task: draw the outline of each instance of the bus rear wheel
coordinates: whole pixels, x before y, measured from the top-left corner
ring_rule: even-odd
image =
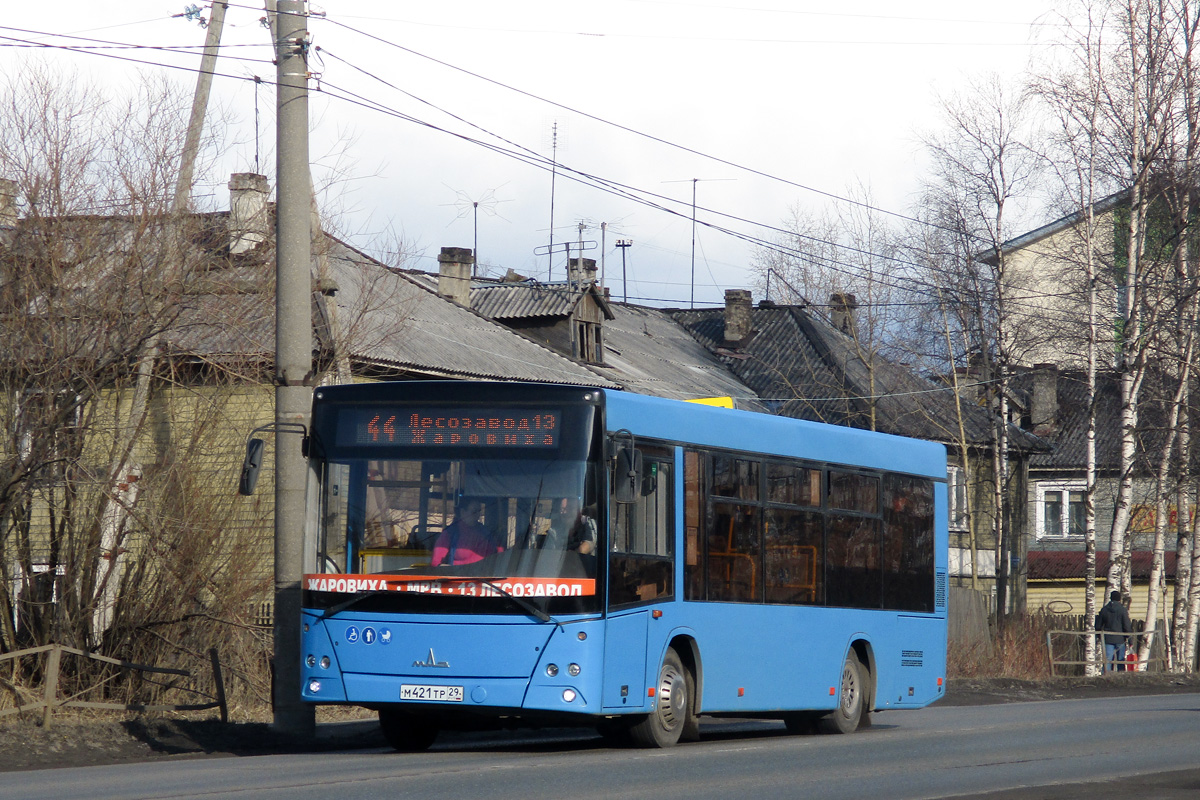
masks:
[[[867,689],[866,683],[868,672],[855,652],[851,651],[845,660],[842,673],[838,707],[820,720],[820,727],[823,732],[843,734],[852,733],[860,727],[867,713],[866,706]]]
[[[629,727],[629,735],[636,746],[661,748],[673,746],[678,742],[692,712],[693,679],[674,649],[668,648],[655,685],[656,703],[655,710]]]
[[[385,739],[391,747],[400,752],[411,752],[427,750],[438,736],[438,729],[430,719],[388,708],[381,708],[378,713],[381,729]]]

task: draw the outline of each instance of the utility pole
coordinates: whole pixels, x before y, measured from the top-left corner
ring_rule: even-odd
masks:
[[[626,271],[626,259],[625,255],[626,249],[633,245],[632,240],[620,239],[614,245],[621,249],[622,259],[622,278],[623,302],[628,303]]]
[[[206,40],[192,106],[191,115],[183,149],[179,174],[176,185],[172,211],[177,214],[185,213],[190,196],[195,164],[203,129],[213,76],[215,72],[227,3],[220,0],[213,1],[206,32]]]
[[[298,429],[308,430],[312,391],[311,268],[311,196],[309,166],[307,71],[308,40],[306,0],[278,0],[274,26],[277,69],[277,142],[275,440],[274,679],[273,720],[275,729],[306,737],[315,731],[314,707],[301,702],[300,620],[302,575],[304,570],[306,465]]]
[[[607,223],[602,221],[601,226],[600,268],[600,285],[605,287],[605,267],[606,245],[606,237]]]

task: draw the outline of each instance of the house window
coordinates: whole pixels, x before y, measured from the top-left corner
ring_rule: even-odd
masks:
[[[1086,521],[1085,484],[1053,483],[1038,484],[1037,495],[1037,534],[1039,538],[1053,539],[1080,538],[1084,537]]]
[[[51,392],[34,390],[19,392],[16,397],[15,438],[21,460],[31,463],[39,481],[61,482],[65,477],[66,465],[76,458],[81,448],[82,409],[79,395],[69,391]]]
[[[21,568],[14,564],[10,581],[10,595],[17,600],[13,605],[13,624],[19,633],[33,630],[42,631],[48,629],[48,621],[53,618],[55,604],[59,601],[58,592],[59,584],[65,573],[64,564],[51,567],[48,563],[32,564],[30,573],[22,579]]]
[[[949,530],[963,531],[968,529],[969,523],[968,517],[967,488],[966,474],[964,470],[955,466],[948,466]]]

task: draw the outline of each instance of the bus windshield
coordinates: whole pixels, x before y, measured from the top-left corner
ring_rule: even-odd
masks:
[[[594,472],[583,459],[528,458],[355,459],[326,461],[322,466],[322,505],[318,535],[318,572],[331,578],[307,588],[334,592],[374,590],[454,597],[595,597],[599,543],[593,492]]]

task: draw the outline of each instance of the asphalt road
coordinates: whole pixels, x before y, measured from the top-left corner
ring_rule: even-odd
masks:
[[[688,798],[819,798],[823,799],[989,797],[998,800],[1134,796],[1161,800],[1196,797],[1200,783],[1200,693],[945,708],[877,714],[875,727],[849,736],[788,736],[778,723],[716,721],[702,725],[702,741],[662,751],[611,748],[587,732],[569,732],[443,736],[429,753],[401,754],[380,750],[295,755],[161,761],[127,765],[8,773],[0,783],[0,800],[147,798],[331,798],[487,798],[493,800],[562,797],[585,800],[619,797]]]

